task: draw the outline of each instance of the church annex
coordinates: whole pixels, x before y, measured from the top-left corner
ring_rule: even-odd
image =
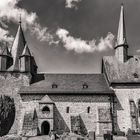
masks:
[[[16,112],[15,121],[9,133],[14,133],[25,136],[48,135],[51,130],[55,131],[59,134],[66,132],[76,132],[85,135],[90,131],[95,131],[95,135],[102,135],[107,131],[111,131],[115,132],[120,131],[126,132],[129,129],[140,132],[140,60],[140,56],[128,56],[128,49],[129,47],[127,43],[126,34],[124,14],[124,7],[121,5],[120,17],[116,45],[114,46],[115,52],[115,56],[105,56],[102,60],[102,73],[98,74],[61,74],[41,73],[37,73],[37,65],[34,58],[31,53],[26,42],[21,24],[20,22],[11,50],[6,47],[0,52],[0,93],[12,96],[14,98],[16,105]]]

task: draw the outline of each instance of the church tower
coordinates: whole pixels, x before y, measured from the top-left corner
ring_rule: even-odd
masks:
[[[20,71],[23,72],[30,72],[31,70],[31,57],[32,57],[29,49],[27,44],[26,44],[22,54],[19,58],[20,60]]]
[[[128,46],[126,36],[125,22],[124,15],[124,7],[122,3],[121,8],[119,23],[118,30],[117,40],[115,48],[115,55],[118,60],[123,63],[127,61],[128,53]]]
[[[12,60],[11,53],[9,51],[8,46],[5,46],[1,52],[0,55],[0,71],[6,71],[12,64],[13,58]]]
[[[21,22],[20,20],[18,30],[15,37],[11,50],[11,52],[13,59],[13,63],[12,67],[10,67],[9,71],[25,72],[30,72],[32,75],[37,73],[37,65],[36,65],[34,57],[32,56],[29,49],[25,39],[21,24]]]
[[[19,63],[19,57],[21,56],[24,49],[26,43],[24,35],[21,24],[21,22],[20,20],[18,30],[15,37],[11,50],[11,52],[13,59],[13,64],[12,71],[19,71],[20,70]]]

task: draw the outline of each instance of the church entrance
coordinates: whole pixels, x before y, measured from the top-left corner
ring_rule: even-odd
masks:
[[[46,121],[45,120],[42,124],[41,129],[41,134],[44,135],[48,135],[50,131],[50,124]]]

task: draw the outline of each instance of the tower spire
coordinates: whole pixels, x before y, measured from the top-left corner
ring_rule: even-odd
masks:
[[[117,45],[116,43],[117,47],[119,45],[127,44],[126,33],[125,23],[124,12],[124,6],[122,2],[121,7],[120,16],[118,30],[117,41]]]
[[[123,63],[127,61],[128,55],[128,46],[126,36],[125,20],[124,15],[124,6],[122,3],[121,6],[120,17],[119,21],[118,32],[116,44],[115,49],[115,55],[118,60]]]
[[[21,56],[23,51],[25,47],[26,42],[25,39],[21,24],[21,20],[20,19],[19,25],[15,38],[11,49],[11,53],[13,58],[13,69],[14,71],[18,71],[19,69],[19,56]]]

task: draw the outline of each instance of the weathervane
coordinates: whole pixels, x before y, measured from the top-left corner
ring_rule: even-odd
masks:
[[[19,24],[21,24],[21,13],[19,16]]]

